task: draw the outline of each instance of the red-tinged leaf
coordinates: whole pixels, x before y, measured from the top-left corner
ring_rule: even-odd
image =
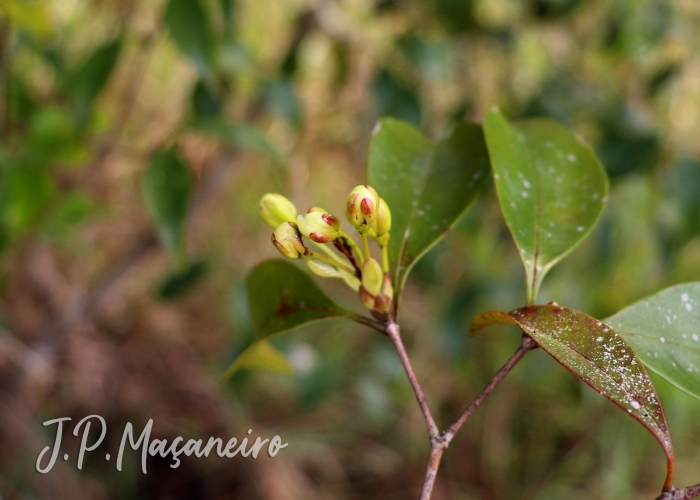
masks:
[[[596,319],[578,311],[554,305],[529,306],[507,313],[496,311],[486,312],[476,317],[470,327],[470,334],[474,335],[487,325],[504,323],[516,325],[557,361],[598,392],[626,411],[652,433],[662,446],[668,458],[668,472],[664,489],[670,489],[674,473],[675,459],[669,429],[661,403],[650,379],[642,364],[630,346],[609,326]]]

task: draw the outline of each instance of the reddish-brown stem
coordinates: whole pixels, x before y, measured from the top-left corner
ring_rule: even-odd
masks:
[[[511,357],[469,406],[465,409],[458,419],[442,434],[443,438],[449,443],[461,427],[494,389],[522,358],[527,352],[538,346],[530,337],[523,335],[523,339],[519,348]]]
[[[442,456],[456,433],[476,409],[527,352],[536,347],[536,343],[526,335],[517,351],[506,363],[486,387],[467,408],[453,425],[444,432],[440,433],[426,401],[424,394],[415,374],[401,338],[398,324],[391,320],[386,325],[385,332],[391,340],[396,349],[414,392],[417,400],[428,426],[431,443],[431,452],[420,500],[430,500]]]
[[[444,451],[447,447],[447,444],[438,437],[438,439],[432,441],[431,453],[428,465],[426,469],[426,474],[421,494],[420,500],[429,500],[431,497],[441,459]]]
[[[338,241],[341,239],[333,240],[333,245],[342,253],[346,256],[352,265],[355,270],[356,276],[360,280],[362,277],[361,270],[357,263],[357,262],[352,253],[352,248],[349,247],[345,241]]]
[[[695,498],[700,497],[700,484],[686,488],[678,489],[672,487],[670,490],[663,493],[654,500],[690,500]]]
[[[451,441],[462,426],[478,407],[512,369],[526,353],[536,347],[536,343],[530,337],[524,336],[522,342],[518,349],[505,364],[484,389],[466,409],[460,416],[456,422],[440,435],[431,439],[432,446],[430,459],[427,467],[424,484],[421,496],[421,500],[429,500],[431,495],[443,452],[449,445]]]
[[[386,332],[398,353],[402,364],[405,370],[427,424],[431,439],[439,437],[439,430],[433,418],[420,385],[417,379],[401,339],[399,327],[395,322],[391,321],[386,325]]]

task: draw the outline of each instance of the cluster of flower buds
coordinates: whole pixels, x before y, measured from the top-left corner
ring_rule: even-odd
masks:
[[[280,194],[265,194],[260,202],[260,212],[266,223],[273,228],[272,243],[285,258],[303,259],[311,271],[320,276],[343,279],[351,288],[358,292],[362,303],[379,319],[386,320],[391,317],[393,305],[393,288],[389,269],[387,245],[390,237],[391,215],[388,205],[371,186],[361,185],[354,188],[349,195],[346,204],[346,218],[361,234],[364,253],[355,241],[342,230],[340,220],[320,207],[311,207],[306,214],[299,214],[293,203]],[[368,238],[374,239],[382,249],[382,265],[370,256]],[[322,253],[312,252],[304,244],[303,237],[308,238],[321,249]],[[332,243],[337,252],[328,247],[324,243]]]

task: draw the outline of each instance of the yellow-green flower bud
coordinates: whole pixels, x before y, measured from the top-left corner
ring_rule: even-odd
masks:
[[[390,299],[393,298],[393,286],[390,273],[386,273],[384,276],[384,281],[382,286],[381,293],[389,297]]]
[[[318,212],[320,212],[325,214],[329,213],[327,211],[320,207],[312,207],[307,210],[307,213]]]
[[[377,236],[381,236],[390,232],[391,226],[391,213],[388,205],[384,199],[380,198],[379,205],[377,212],[376,220],[373,226],[376,230]]]
[[[306,260],[307,265],[312,272],[317,275],[322,277],[331,278],[336,278],[341,276],[339,271],[336,267],[329,263],[325,261],[315,258],[311,257]]]
[[[297,210],[293,203],[285,197],[276,193],[267,193],[260,200],[259,208],[261,215],[267,224],[272,228],[276,228],[284,222],[296,222]]]
[[[273,233],[271,239],[273,244],[285,257],[294,259],[299,258],[308,252],[301,239],[301,235],[296,224],[292,222],[284,222],[277,227]]]
[[[335,240],[340,234],[340,221],[335,217],[329,214],[319,211],[313,211],[298,217],[299,223],[302,234],[307,235],[309,238],[318,243],[325,243]]]
[[[344,280],[346,284],[356,291],[360,288],[360,282],[358,278],[342,269],[337,268],[328,262],[312,257],[306,260],[307,265],[312,272],[322,277],[331,278],[340,278]]]
[[[374,259],[370,258],[365,261],[362,270],[362,285],[371,295],[376,296],[381,290],[384,283],[384,274],[379,263]]]
[[[374,308],[375,296],[370,293],[364,286],[359,286],[359,296],[361,301],[366,308],[373,310]]]
[[[380,199],[376,191],[371,186],[361,185],[354,188],[348,197],[346,204],[346,218],[352,225],[362,232],[366,232],[376,219],[380,203]]]
[[[355,276],[341,270],[341,277],[348,286],[355,291],[358,291],[361,285],[360,280]]]

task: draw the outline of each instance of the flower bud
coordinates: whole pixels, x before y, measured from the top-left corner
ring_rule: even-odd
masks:
[[[374,259],[370,258],[365,261],[362,270],[362,285],[371,295],[375,296],[381,291],[384,280],[384,276],[380,264]]]
[[[392,303],[392,298],[387,295],[383,293],[379,293],[375,298],[373,307],[371,311],[373,316],[382,321],[388,319],[391,313]]]
[[[311,257],[306,260],[307,265],[313,273],[322,277],[331,278],[340,278],[344,280],[347,285],[355,291],[358,291],[361,284],[358,278],[342,269],[337,268],[330,263],[316,258]]]
[[[376,219],[380,203],[380,199],[376,191],[371,186],[361,185],[354,188],[348,197],[346,204],[346,218],[352,225],[362,232],[366,232]]]
[[[359,296],[361,301],[366,308],[373,310],[374,308],[375,296],[370,293],[364,286],[359,286]]]
[[[348,286],[355,291],[358,291],[361,285],[360,280],[355,276],[341,270],[341,277]]]
[[[384,281],[382,285],[381,294],[383,294],[387,296],[391,299],[393,298],[393,287],[392,283],[391,274],[387,272],[384,276]]]
[[[341,277],[340,271],[336,267],[329,263],[325,261],[313,257],[306,260],[307,265],[312,272],[317,275],[322,277],[333,278]]]
[[[301,233],[318,243],[324,243],[335,240],[340,234],[340,221],[335,217],[316,207],[312,207],[307,214],[297,217]]]
[[[284,222],[276,228],[272,235],[272,243],[285,257],[294,259],[299,258],[308,252],[301,239],[301,235],[296,224],[292,222]]]
[[[381,198],[379,198],[379,206],[377,212],[377,217],[375,222],[373,226],[376,230],[377,236],[382,236],[390,232],[391,226],[391,213],[388,204]]]
[[[285,197],[276,193],[267,193],[260,200],[259,208],[261,215],[267,224],[272,228],[276,228],[284,222],[296,222],[297,210],[293,203]]]

